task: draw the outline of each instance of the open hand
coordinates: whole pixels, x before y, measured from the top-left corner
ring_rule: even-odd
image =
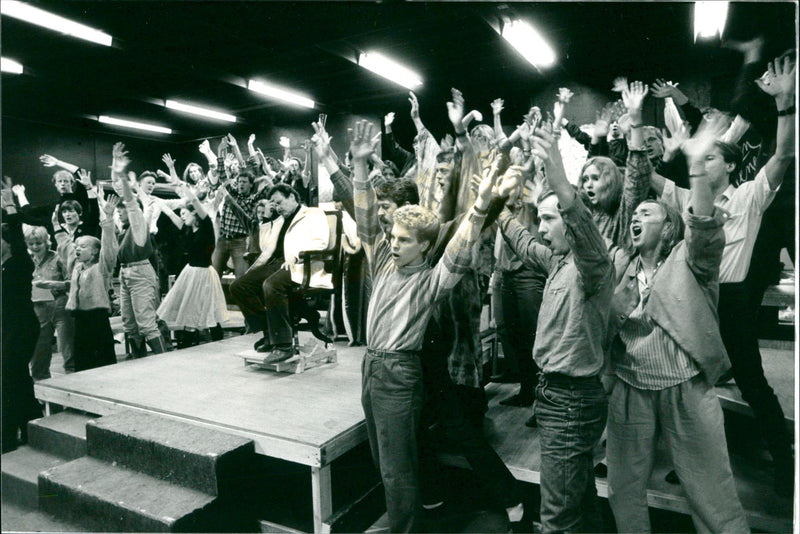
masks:
[[[459,131],[462,127],[461,122],[464,116],[464,99],[462,93],[457,89],[453,88],[451,89],[452,101],[447,102],[448,117],[456,130]]]
[[[384,124],[387,128],[393,124],[395,118],[395,114],[394,112],[390,112],[385,115],[384,120]]]
[[[209,141],[207,139],[202,142],[201,143],[198,148],[201,153],[206,154],[212,151],[211,150],[211,149]]]
[[[56,166],[59,162],[59,160],[54,157],[47,154],[45,154],[39,157],[40,161],[45,167],[51,167]]]
[[[689,139],[689,131],[685,124],[683,124],[675,131],[670,133],[666,128],[662,128],[662,137],[665,153],[672,154],[676,153],[681,147],[684,142]]]
[[[411,106],[410,115],[412,119],[417,119],[420,117],[419,110],[419,103],[417,98],[415,94],[411,91],[409,91],[409,101]]]
[[[622,92],[628,88],[628,81],[626,77],[619,76],[615,78],[612,84],[612,90],[615,92]]]
[[[672,97],[677,89],[678,84],[670,81],[666,81],[659,78],[653,83],[652,88],[652,93],[654,97],[659,98],[663,98]]]
[[[728,127],[725,117],[720,113],[716,117],[702,121],[696,132],[693,136],[682,143],[681,148],[690,163],[698,160],[703,157],[712,149],[714,144],[726,131]]]
[[[649,90],[647,85],[639,81],[634,81],[622,91],[622,100],[627,109],[629,114],[641,114],[642,104]]]
[[[125,149],[125,145],[121,142],[118,142],[113,145],[112,152],[112,171],[115,173],[123,173],[130,161],[128,157],[128,153]]]
[[[280,136],[279,143],[281,147],[286,148],[290,148],[290,144],[291,144],[289,137],[284,136]]]
[[[557,93],[558,101],[564,104],[569,103],[569,102],[574,94],[570,89],[561,87]]]
[[[372,135],[373,129],[373,125],[366,121],[357,121],[353,129],[349,131],[351,140],[350,145],[350,151],[354,160],[367,160],[373,152]]]
[[[165,153],[162,157],[162,160],[166,166],[171,171],[175,169],[175,166],[176,160],[173,159],[169,153]]]
[[[543,123],[540,127],[535,129],[531,137],[531,141],[532,151],[534,155],[545,161],[545,165],[560,157],[557,140],[553,135],[550,123]]]
[[[796,63],[792,61],[790,57],[787,56],[782,59],[776,59],[772,62],[768,63],[768,69],[764,76],[756,80],[756,83],[760,89],[769,95],[775,97],[779,95],[794,95],[796,84],[795,73],[796,75]]]
[[[502,111],[504,108],[504,100],[499,98],[496,99],[491,102],[491,107],[494,115],[499,115]]]
[[[16,184],[11,186],[11,188],[10,188],[14,195],[19,196],[17,197],[24,195],[25,193],[25,186],[21,184]]]
[[[80,168],[77,172],[78,176],[78,181],[83,185],[85,189],[90,190],[93,186],[91,179],[91,172]]]
[[[103,211],[107,217],[112,217],[115,209],[120,204],[120,199],[117,195],[111,194],[105,201],[103,207]]]

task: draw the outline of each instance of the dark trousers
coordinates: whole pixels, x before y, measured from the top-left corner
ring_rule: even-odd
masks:
[[[387,512],[390,525],[390,532],[416,532],[421,508],[419,484],[418,445],[417,439],[422,403],[422,372],[419,353],[387,353],[368,349],[362,364],[362,403],[373,461],[379,469],[384,488]]]
[[[74,349],[75,371],[81,371],[117,363],[114,346],[114,339],[109,320],[109,312],[105,309],[95,309],[91,310],[76,310],[72,312],[75,319]]]
[[[275,345],[284,345],[291,344],[293,336],[289,305],[290,295],[300,286],[292,281],[289,271],[280,269],[267,278],[262,285],[266,315],[267,333],[269,337],[269,343]]]
[[[520,396],[533,399],[534,390],[538,369],[533,359],[532,349],[534,344],[537,321],[542,298],[542,286],[527,267],[514,272],[506,272],[502,273],[501,298],[504,327],[499,331],[504,354],[517,365],[520,377]]]
[[[543,533],[556,532],[603,532],[602,514],[597,497],[593,467],[593,452],[599,441],[606,423],[608,403],[606,394],[598,377],[573,378],[562,375],[541,374],[536,390],[536,400],[534,411],[539,428],[541,453],[540,486],[541,499],[540,516]]]
[[[263,284],[270,276],[280,269],[282,262],[282,258],[274,258],[264,264],[249,270],[233,282],[230,287],[230,295],[235,304],[240,308],[251,331],[259,331],[266,330]]]
[[[423,347],[422,360],[424,399],[420,437],[420,475],[423,503],[432,504],[441,501],[445,492],[443,474],[437,456],[437,444],[445,445],[446,449],[461,453],[469,463],[476,477],[488,495],[488,503],[491,507],[505,509],[521,503],[521,496],[515,479],[501,459],[485,439],[482,426],[485,409],[485,395],[482,389],[456,385],[452,382],[448,368],[448,356],[452,342],[443,338],[436,322],[432,319],[428,326]]]
[[[41,408],[34,395],[33,384],[28,365],[37,341],[39,330],[39,324],[32,307],[27,310],[11,310],[3,309],[2,348],[0,355],[2,369],[2,404],[0,404],[2,427],[2,454],[17,449],[18,443],[17,435],[20,431],[24,442],[27,440],[27,422],[42,416]],[[14,312],[16,317],[9,317]]]
[[[765,378],[758,342],[757,317],[763,291],[756,291],[747,283],[720,283],[719,312],[721,335],[730,359],[734,378],[743,398],[753,409],[756,421],[774,459],[779,462],[788,462],[791,458],[790,446],[792,439],[787,429],[783,411],[773,390]]]

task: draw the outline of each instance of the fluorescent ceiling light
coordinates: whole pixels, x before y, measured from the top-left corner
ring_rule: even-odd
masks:
[[[504,24],[502,30],[501,35],[505,39],[529,62],[536,67],[549,67],[555,64],[556,58],[555,52],[536,29],[527,22],[520,20],[513,20]]]
[[[2,57],[0,60],[0,70],[4,72],[16,74],[21,74],[23,71],[23,65],[6,57]]]
[[[206,108],[182,103],[172,100],[165,100],[165,106],[167,108],[204,117],[236,123],[237,119],[235,116],[217,111],[211,110]]]
[[[300,106],[313,109],[316,106],[314,101],[302,95],[276,86],[268,83],[254,80],[249,80],[248,89],[255,92],[280,100]]]
[[[114,125],[127,128],[137,129],[160,133],[171,134],[172,130],[168,128],[126,120],[105,116],[99,116],[98,121],[102,123]]]
[[[103,45],[112,46],[112,36],[98,30],[15,0],[1,0],[0,5],[0,13],[15,18],[65,34]]]
[[[722,36],[726,22],[729,2],[725,1],[696,1],[694,7],[694,37],[696,42],[698,37],[705,38],[711,38],[717,35]]]
[[[360,54],[358,62],[360,66],[369,70],[385,78],[409,89],[415,89],[423,84],[420,76],[413,71],[379,53],[373,52]]]

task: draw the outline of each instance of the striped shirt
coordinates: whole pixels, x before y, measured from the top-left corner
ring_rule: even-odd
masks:
[[[636,273],[640,298],[637,306],[620,329],[619,335],[626,347],[626,353],[614,361],[614,370],[617,377],[633,387],[646,390],[662,390],[682,383],[700,374],[700,370],[690,356],[676,344],[663,328],[654,322],[643,309],[649,295],[652,280],[647,280],[640,261],[637,257]]]
[[[371,349],[395,352],[417,352],[421,350],[425,332],[436,302],[447,295],[471,266],[471,249],[486,216],[470,210],[446,248],[442,258],[433,268],[426,262],[417,266],[397,267],[392,257],[389,241],[380,228],[376,209],[377,199],[369,182],[353,179],[355,212],[359,235],[369,263],[373,284],[367,315],[367,346]]]

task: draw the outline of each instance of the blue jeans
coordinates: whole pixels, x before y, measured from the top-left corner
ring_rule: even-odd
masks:
[[[536,400],[534,411],[540,431],[541,459],[540,482],[541,504],[540,513],[542,532],[599,532],[604,530],[596,490],[593,467],[593,452],[605,427],[607,415],[607,399],[599,377],[574,378],[563,375],[542,374],[536,389]]]
[[[362,364],[362,401],[373,460],[379,469],[384,487],[387,512],[390,524],[390,532],[416,532],[421,506],[419,476],[417,435],[422,407],[423,386],[420,356],[416,353],[390,353],[368,349]]]

